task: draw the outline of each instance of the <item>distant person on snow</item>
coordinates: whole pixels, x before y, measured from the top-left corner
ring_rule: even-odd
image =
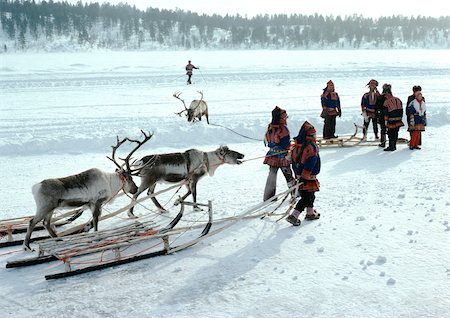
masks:
[[[369,87],[369,92],[365,93],[362,97],[361,102],[362,115],[364,119],[364,129],[363,127],[364,138],[366,138],[370,121],[372,121],[373,131],[375,135],[375,139],[379,139],[378,132],[378,127],[376,113],[375,108],[376,110],[376,103],[377,99],[380,95],[377,89],[378,81],[371,79],[367,85],[365,85]]]
[[[422,89],[420,85],[416,85],[412,87],[412,95],[408,96],[406,105],[407,107],[405,112],[406,116],[406,120],[409,124],[409,120],[408,107],[412,101],[416,98],[416,94],[421,93]],[[418,145],[421,145],[421,139],[420,137]],[[423,102],[425,102],[425,97],[422,96]],[[410,140],[411,138],[411,131],[409,131],[410,133]]]
[[[341,109],[340,100],[338,95],[335,91],[334,84],[330,79],[327,83],[327,87],[323,89],[323,93],[321,96],[321,100],[322,110],[321,117],[324,118],[323,137],[325,139],[336,138],[339,137],[335,135],[336,119],[337,116],[341,117]]]
[[[280,168],[290,188],[293,185],[294,181],[290,166],[291,164],[289,157],[287,157],[290,146],[290,133],[287,124],[287,112],[277,106],[272,110],[272,120],[267,129],[265,136],[265,145],[271,149],[267,153],[263,163],[270,166],[263,197],[264,201],[269,199],[275,195],[278,169]]]
[[[187,84],[192,84],[191,79],[191,78],[193,74],[192,70],[194,69],[198,69],[200,68],[196,67],[192,64],[191,65],[191,61],[189,60],[187,65],[186,66],[186,71],[187,71],[186,75],[188,75]]]
[[[425,126],[427,125],[426,114],[426,104],[421,92],[420,91],[415,95],[415,99],[411,101],[407,107],[408,121],[408,131],[410,132],[411,138],[409,145],[409,149],[421,149],[419,146],[419,142],[421,139],[421,135],[422,131],[425,131]]]
[[[378,146],[383,148],[385,147],[386,139],[386,129],[384,115],[384,108],[383,106],[386,99],[385,95],[388,87],[391,85],[387,84],[383,84],[382,89],[382,93],[378,97],[376,101],[376,108],[375,106],[376,117],[377,121],[380,126],[380,143]]]
[[[389,146],[383,150],[386,151],[395,151],[398,138],[398,134],[400,127],[404,126],[404,123],[402,122],[403,112],[403,108],[401,100],[398,98],[393,96],[390,84],[386,84],[386,91],[385,95],[386,99],[383,104],[384,112],[385,125],[387,129],[387,133],[389,140]]]
[[[319,191],[320,184],[317,177],[320,171],[321,164],[318,147],[316,143],[316,131],[313,125],[306,121],[305,121],[302,126],[297,137],[294,138],[295,144],[291,155],[292,157],[292,165],[297,180],[303,184],[299,187],[301,199],[297,203],[294,210],[286,219],[287,221],[295,226],[299,226],[302,222],[298,219],[301,212],[306,208],[305,220],[312,220],[319,219],[320,215],[314,208],[315,192]]]

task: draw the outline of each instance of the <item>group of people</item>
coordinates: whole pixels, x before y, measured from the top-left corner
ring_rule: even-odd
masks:
[[[316,128],[306,120],[301,126],[298,134],[291,143],[290,134],[287,124],[287,111],[277,106],[272,110],[272,118],[265,135],[265,144],[270,148],[265,157],[264,163],[270,166],[264,192],[264,201],[271,199],[275,194],[276,190],[277,172],[281,170],[289,187],[294,187],[296,181],[300,183],[298,187],[300,199],[291,213],[285,220],[297,227],[301,224],[299,217],[302,211],[306,210],[305,220],[311,220],[320,219],[320,214],[314,208],[315,192],[319,191],[320,185],[317,176],[320,171],[321,164],[316,137]],[[384,151],[395,151],[400,127],[404,126],[403,120],[403,106],[401,100],[393,95],[391,84],[383,84],[381,94],[377,89],[379,82],[373,79],[368,82],[369,91],[362,96],[361,103],[362,115],[364,119],[364,136],[366,136],[370,122],[372,122],[375,138],[380,140],[379,146],[384,148]],[[410,134],[409,149],[420,149],[421,139],[421,132],[425,130],[426,122],[426,109],[425,100],[422,94],[420,86],[414,86],[412,95],[408,97],[406,112],[407,123]],[[336,138],[335,132],[336,118],[342,114],[339,96],[335,90],[334,84],[330,79],[321,96],[322,111],[320,116],[324,118],[323,139]],[[388,147],[386,147],[386,134],[388,138]],[[378,129],[380,125],[380,135]]]
[[[392,86],[389,84],[383,84],[381,94],[377,88],[379,82],[373,79],[368,82],[369,91],[362,96],[361,105],[362,115],[364,119],[364,136],[366,137],[370,122],[372,122],[373,130],[376,139],[380,139],[380,146],[386,151],[395,151],[400,127],[405,125],[402,120],[404,111],[402,101],[392,93]],[[406,118],[410,137],[409,147],[411,150],[420,149],[421,139],[421,132],[425,130],[426,122],[426,107],[425,100],[422,94],[420,86],[413,86],[413,93],[408,98],[406,106]],[[338,138],[335,134],[336,118],[337,116],[341,117],[342,113],[339,96],[334,87],[334,83],[330,80],[324,89],[321,98],[322,111],[321,116],[324,120],[323,137],[325,139]],[[388,147],[386,147],[386,134],[388,137]],[[378,124],[380,127],[380,136],[379,133]]]

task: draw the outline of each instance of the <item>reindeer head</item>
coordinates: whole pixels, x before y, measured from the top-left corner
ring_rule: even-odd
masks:
[[[116,170],[124,184],[123,187],[124,192],[127,192],[133,194],[137,192],[138,188],[132,178],[133,174],[133,170],[130,166],[130,160],[135,151],[141,147],[144,143],[151,139],[152,135],[151,133],[146,134],[142,129],[141,131],[144,136],[143,141],[129,139],[127,137],[120,141],[117,136],[117,142],[115,146],[112,146],[112,157],[106,157],[109,159],[116,165],[118,169]],[[118,158],[124,162],[120,166],[115,157],[116,151],[125,141],[129,141],[129,142],[137,144],[130,152],[125,159]]]
[[[217,155],[221,158],[224,163],[233,164],[241,164],[242,162],[243,161],[239,160],[244,158],[244,154],[231,150],[226,146],[220,146],[216,151]]]

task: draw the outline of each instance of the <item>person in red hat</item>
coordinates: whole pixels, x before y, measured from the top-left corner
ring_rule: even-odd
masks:
[[[369,125],[371,120],[373,127],[373,131],[375,135],[375,139],[379,139],[378,132],[378,127],[376,115],[376,102],[380,94],[377,89],[378,83],[375,79],[371,79],[367,85],[365,85],[369,87],[369,92],[366,92],[362,97],[361,101],[361,105],[362,115],[364,119],[364,129],[363,127],[364,138],[366,138]]]
[[[323,137],[325,139],[335,138],[339,137],[335,135],[336,119],[337,116],[341,117],[341,108],[339,96],[335,90],[334,84],[330,79],[327,83],[327,87],[323,89],[323,93],[321,96],[321,100],[322,110],[321,117],[324,118]]]
[[[290,145],[290,133],[287,124],[287,119],[288,117],[286,111],[277,106],[272,110],[272,120],[267,129],[265,136],[265,144],[270,148],[265,157],[264,164],[269,165],[269,174],[266,182],[263,199],[266,201],[275,195],[276,189],[277,173],[280,168],[290,188],[293,184],[294,180],[290,166],[291,162],[288,156]]]
[[[301,222],[298,217],[305,208],[306,210],[305,220],[312,220],[319,219],[320,215],[314,208],[315,192],[319,191],[320,185],[317,176],[320,172],[321,162],[319,154],[319,149],[316,143],[316,131],[313,125],[306,121],[305,121],[302,126],[297,137],[294,138],[295,144],[291,154],[292,158],[292,165],[297,180],[302,183],[299,188],[301,199],[297,202],[294,211],[285,219],[294,226],[299,226]]]

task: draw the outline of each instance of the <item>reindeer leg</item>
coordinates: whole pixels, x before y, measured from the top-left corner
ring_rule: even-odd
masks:
[[[31,237],[31,235],[35,227],[47,214],[51,214],[53,210],[53,207],[46,207],[48,208],[43,207],[45,208],[40,208],[36,213],[35,217],[32,218],[29,222],[29,224],[26,235],[24,240],[23,247],[25,251],[33,251],[30,247],[29,245]]]
[[[208,126],[209,125],[209,121],[208,112],[206,109],[205,114],[205,115],[207,122]]]
[[[49,233],[51,237],[56,237],[58,236],[54,227],[52,226],[51,221],[52,216],[53,212],[52,210],[51,212],[47,214],[43,221],[43,224],[45,228],[46,228]]]
[[[148,181],[147,179],[142,179],[140,186],[139,186],[137,191],[133,196],[133,201],[135,201],[141,193],[145,191],[148,187],[149,182]],[[133,206],[128,210],[127,214],[129,218],[138,218],[134,215],[133,210],[134,212],[134,206]]]
[[[191,190],[194,204],[195,203],[197,202],[197,191],[196,189],[197,183],[199,179],[196,178],[192,181],[191,186]],[[198,207],[199,206],[195,204],[193,209],[195,210],[193,211],[201,211],[202,209]]]
[[[102,200],[96,202],[93,211],[93,221],[94,231],[98,231],[98,221],[101,214],[101,207],[104,200]]]
[[[186,186],[188,190],[188,192],[184,195],[183,196],[178,198],[174,203],[175,206],[179,204],[183,201],[192,193],[191,191],[190,184],[186,185]]]
[[[152,201],[161,212],[166,212],[166,208],[165,210],[158,201],[155,196],[152,196],[151,199]],[[156,183],[152,184],[154,185],[149,186],[148,194],[154,194],[154,191],[156,187]]]

